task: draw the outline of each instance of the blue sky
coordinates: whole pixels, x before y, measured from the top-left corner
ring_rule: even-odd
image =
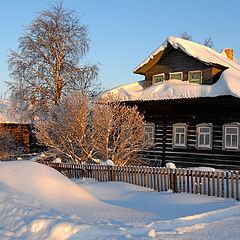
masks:
[[[143,76],[132,74],[133,69],[152,53],[157,48],[162,44],[168,36],[178,36],[181,32],[186,31],[191,34],[194,41],[203,42],[205,38],[210,36],[214,43],[214,49],[218,51],[224,48],[232,48],[234,51],[234,56],[240,59],[240,16],[239,12],[240,6],[240,1],[236,0],[223,1],[207,0],[183,0],[179,1],[145,0],[64,0],[63,4],[65,8],[75,9],[82,17],[81,21],[88,26],[89,36],[91,40],[90,51],[87,58],[88,63],[99,63],[100,72],[99,78],[104,88],[108,89],[119,85],[141,80]],[[8,77],[7,56],[10,49],[16,50],[18,46],[18,37],[20,37],[23,30],[23,25],[28,25],[35,16],[37,12],[49,7],[51,3],[56,1],[43,0],[39,1],[35,0],[11,0],[5,1],[1,0],[0,29],[1,29],[0,46],[0,94],[3,95],[7,88],[4,82],[12,80]]]

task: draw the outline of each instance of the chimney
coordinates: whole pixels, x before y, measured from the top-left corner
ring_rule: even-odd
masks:
[[[231,49],[222,49],[222,54],[224,52],[229,59],[232,60],[233,60],[233,50]]]

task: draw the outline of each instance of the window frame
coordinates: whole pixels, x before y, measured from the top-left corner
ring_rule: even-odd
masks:
[[[148,141],[147,147],[148,146],[153,146],[154,145],[155,137],[155,124],[153,123],[146,123],[145,126],[145,130],[148,134],[149,132],[146,131],[146,127],[150,127],[152,130],[152,136],[147,135],[150,137],[152,138],[147,140],[146,141],[145,137],[147,136],[144,136],[144,139],[145,142]]]
[[[183,81],[183,72],[173,72],[169,73],[169,80],[176,80]],[[180,80],[178,79],[171,79],[171,76],[176,75],[177,75],[180,74],[181,75],[181,79]]]
[[[191,83],[197,83],[197,82],[191,82],[191,74],[200,74],[200,83],[199,81],[198,84],[201,84],[202,82],[202,71],[200,70],[196,70],[198,71],[189,71],[188,74],[188,82]]]
[[[240,132],[239,129],[240,124],[235,122],[236,123],[228,123],[223,125],[222,134],[222,144],[223,142],[222,149],[225,150],[234,151],[238,151],[240,150],[239,135]],[[236,147],[232,146],[226,146],[226,135],[227,137],[226,130],[229,128],[236,128],[237,130],[237,134],[235,134],[237,137],[237,145]],[[231,135],[233,135],[232,133]]]
[[[172,146],[173,148],[177,148],[186,149],[187,147],[187,124],[185,123],[175,123],[174,125],[173,123],[172,139]],[[176,129],[179,128],[184,128],[184,143],[182,144],[177,144],[176,141]]]
[[[202,124],[197,124],[196,127],[196,148],[202,150],[211,150],[212,148],[213,131],[213,127],[212,123],[200,123]],[[202,128],[210,128],[209,137],[209,145],[200,145],[200,129]],[[204,138],[204,143],[205,141],[205,136]],[[206,135],[208,134],[203,134]]]
[[[162,82],[166,81],[165,80],[165,74],[163,73],[159,73],[161,74],[156,74],[152,76],[152,85],[159,83],[161,82],[159,82],[155,83],[154,81],[154,77],[162,76],[163,77],[163,81]]]

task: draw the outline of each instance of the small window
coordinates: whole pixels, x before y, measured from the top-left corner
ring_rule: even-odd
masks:
[[[187,134],[187,125],[184,123],[178,123],[173,125],[173,147],[178,148],[186,148],[187,146],[187,140],[186,142],[187,138],[186,136]]]
[[[204,123],[202,124],[198,124],[196,128],[197,132],[197,148],[204,149],[211,149],[212,147],[212,124],[208,123],[204,124]]]
[[[239,125],[238,123],[235,123],[231,124],[225,124],[223,127],[223,149],[226,150],[239,150]]]
[[[171,80],[182,80],[183,76],[182,78],[183,75],[182,72],[177,72],[175,73],[169,73],[170,79]]]
[[[153,76],[152,81],[153,83],[151,84],[157,84],[155,83],[163,82],[164,81],[164,77],[165,77],[164,73],[160,74],[158,74]]]
[[[145,127],[146,134],[145,137],[145,142],[149,143],[147,144],[149,145],[153,145],[154,141],[155,129],[155,125],[152,123],[147,123]]]
[[[189,72],[189,82],[192,83],[201,83],[202,81],[202,72],[200,71],[191,71],[193,72]]]

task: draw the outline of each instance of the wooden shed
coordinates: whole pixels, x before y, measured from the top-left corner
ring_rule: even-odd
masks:
[[[144,80],[142,81],[118,87],[101,95],[100,98],[104,98],[106,94],[111,92],[117,95],[124,103],[132,106],[137,105],[140,111],[144,114],[147,123],[146,128],[150,136],[152,136],[155,144],[149,149],[143,152],[144,158],[148,160],[154,165],[163,166],[167,162],[174,162],[178,167],[195,166],[206,166],[218,168],[240,169],[240,69],[239,60],[233,58],[233,51],[230,49],[225,49],[220,53],[210,48],[194,42],[174,37],[168,37],[164,43],[134,70],[134,73],[144,75]]]

